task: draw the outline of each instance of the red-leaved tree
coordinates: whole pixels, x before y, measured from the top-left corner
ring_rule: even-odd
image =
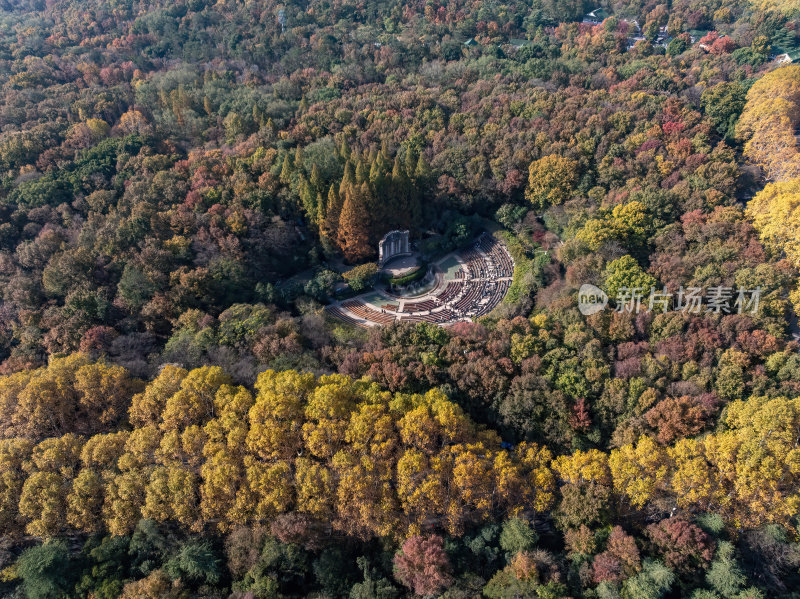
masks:
[[[656,551],[664,560],[667,566],[677,571],[686,573],[696,571],[700,568],[707,568],[713,556],[714,548],[713,540],[701,529],[697,526],[679,518],[668,518],[658,523],[647,527],[646,532]]]
[[[426,537],[415,535],[406,540],[394,558],[394,570],[396,578],[404,585],[412,590],[415,594],[424,596],[437,594],[452,584],[451,565],[448,557],[444,549],[443,539],[437,535]]]

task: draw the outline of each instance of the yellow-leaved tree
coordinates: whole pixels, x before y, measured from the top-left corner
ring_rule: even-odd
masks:
[[[626,510],[720,512],[733,527],[756,527],[769,522],[789,526],[800,509],[800,398],[754,397],[729,403],[720,429],[697,438],[679,439],[672,447],[645,435],[608,453],[596,449],[580,450],[554,458],[547,448],[529,442],[505,449],[497,434],[476,424],[438,388],[423,394],[389,393],[372,382],[339,375],[318,377],[293,371],[261,373],[253,392],[233,384],[220,369],[202,368],[189,371],[167,366],[140,394],[128,388],[132,429],[83,437],[70,432],[36,441],[24,438],[0,439],[0,533],[49,537],[69,532],[129,534],[141,518],[175,523],[187,529],[228,531],[239,525],[264,525],[288,517],[310,524],[309,534],[339,533],[367,539],[378,537],[399,539],[433,530],[457,536],[470,526],[511,516],[529,519],[550,511],[558,524],[575,535],[588,527],[611,525],[611,509],[622,504]],[[0,400],[19,409],[13,393],[24,394],[34,380],[30,400],[43,401],[46,388],[64,398],[78,399],[90,380],[104,380],[100,388],[120,389],[112,383],[126,375],[81,359],[62,361],[30,376],[0,377]]]
[[[625,445],[618,449],[612,450],[609,456],[609,463],[615,491],[619,494],[627,497],[633,506],[640,508],[653,498],[657,491],[664,489],[668,480],[667,476],[669,469],[667,452],[650,437],[644,436],[635,444]]]
[[[748,90],[747,101],[736,127],[736,136],[745,143],[744,150],[746,158],[763,168],[768,180],[783,180],[800,177],[800,154],[795,137],[795,129],[800,121],[800,65],[791,65],[768,72]]]

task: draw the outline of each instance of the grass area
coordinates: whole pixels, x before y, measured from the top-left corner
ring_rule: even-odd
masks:
[[[461,264],[453,255],[444,261],[439,265],[440,269],[442,270],[447,280],[451,280],[455,278],[454,276],[457,271],[461,268]]]
[[[390,300],[386,298],[382,295],[376,292],[373,292],[369,294],[362,297],[362,301],[372,305],[374,308],[379,310],[385,306],[392,306],[395,310],[399,304]]]
[[[323,311],[322,314],[325,321],[327,330],[329,331],[336,342],[342,345],[350,345],[358,341],[362,341],[366,339],[368,335],[368,329],[363,328],[343,321]]]
[[[405,275],[397,277],[386,277],[385,281],[387,284],[399,286],[405,285],[420,279],[424,277],[427,271],[428,262],[422,262],[415,270]]]
[[[527,297],[531,297],[543,284],[543,269],[550,261],[549,253],[542,251],[537,251],[537,247],[528,248],[514,235],[507,231],[500,230],[493,233],[495,238],[505,243],[514,261],[513,282],[503,302],[509,304],[515,304]]]

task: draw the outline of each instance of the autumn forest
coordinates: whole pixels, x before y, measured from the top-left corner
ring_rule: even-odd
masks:
[[[0,0],[0,596],[16,599],[534,598],[539,599],[794,599],[800,597],[800,11],[797,0],[289,0]],[[408,233],[421,277],[386,275],[379,243],[392,230]],[[424,296],[429,279],[445,292]]]

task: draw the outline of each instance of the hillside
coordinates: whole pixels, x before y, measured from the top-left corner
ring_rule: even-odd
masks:
[[[799,168],[800,67],[789,63],[800,46],[800,12],[793,2],[756,0],[427,2],[134,0],[0,1],[0,595],[18,598],[389,597],[792,599],[800,586],[798,439],[800,435],[800,355],[790,327],[800,310]],[[388,232],[418,270],[380,272],[379,243]]]

